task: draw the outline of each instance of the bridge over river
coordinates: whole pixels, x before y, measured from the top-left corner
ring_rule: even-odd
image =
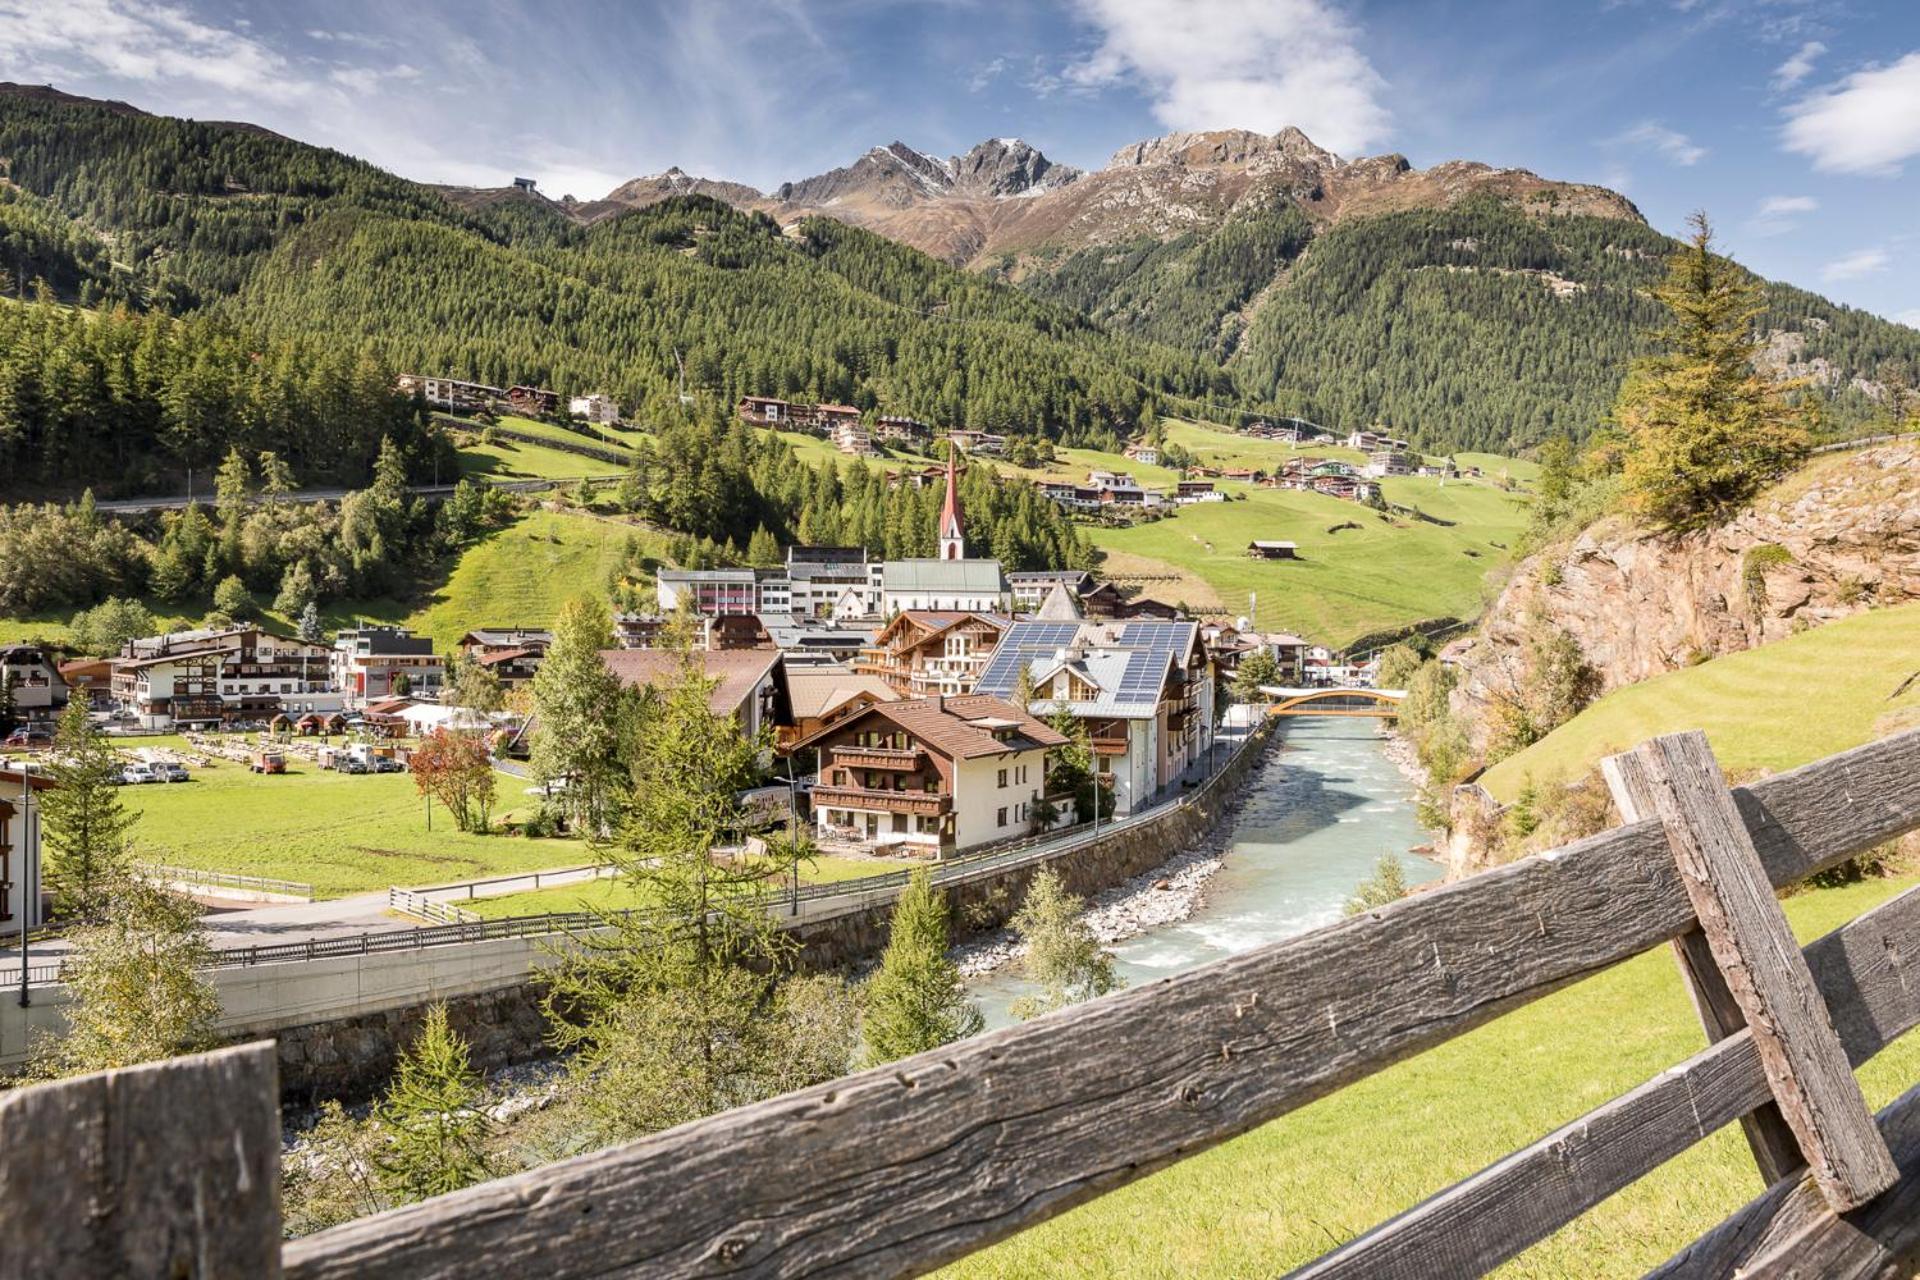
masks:
[[[1273,701],[1267,714],[1281,717],[1326,716],[1362,717],[1388,719],[1397,716],[1399,703],[1407,696],[1405,690],[1379,689],[1358,686],[1300,688],[1281,686],[1260,686],[1260,692]]]

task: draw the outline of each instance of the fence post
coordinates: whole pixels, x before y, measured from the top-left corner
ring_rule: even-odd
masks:
[[[1703,931],[1696,925],[1670,942],[1671,951],[1709,1043],[1717,1043],[1747,1026],[1745,1016],[1715,962]],[[1798,1143],[1776,1103],[1771,1102],[1740,1119],[1743,1131],[1764,1183],[1770,1186],[1804,1165]],[[1655,781],[1638,756],[1628,753],[1602,759],[1600,767],[1623,823],[1657,819]]]
[[[262,1042],[18,1089],[0,1097],[0,1275],[28,1277],[190,1277],[194,1280],[274,1280],[281,1275],[280,1156],[277,1055],[273,1041]]]
[[[1897,1182],[1900,1174],[1861,1092],[1828,1011],[1771,886],[1768,875],[1703,733],[1696,731],[1657,738],[1612,761],[1609,775],[1631,780],[1625,789],[1646,797],[1662,825],[1712,958],[1749,1026],[1773,1095],[1824,1198],[1836,1213],[1860,1207]]]

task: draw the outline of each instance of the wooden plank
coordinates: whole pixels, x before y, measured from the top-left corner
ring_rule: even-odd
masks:
[[[1746,1019],[1777,1103],[1813,1176],[1836,1211],[1855,1209],[1891,1186],[1899,1175],[1857,1083],[1829,1015],[1703,732],[1695,731],[1659,737],[1634,749],[1632,766],[1618,770],[1657,812],[1713,958]]]
[[[1681,933],[1694,917],[1658,823],[1619,828],[1293,939],[865,1073],[294,1241],[284,1255],[290,1277],[448,1277],[525,1268],[551,1280],[645,1267],[669,1274],[896,1276],[918,1274],[1245,1130]],[[1790,883],[1920,824],[1920,731],[1913,731],[1763,781],[1739,800],[1774,883]]]
[[[1837,1216],[1809,1177],[1781,1181],[1649,1274],[1649,1280],[1895,1280],[1920,1273],[1920,1085],[1879,1112],[1878,1127],[1894,1153],[1902,1176],[1895,1187],[1865,1207]]]
[[[23,1088],[0,1097],[0,1277],[160,1277],[166,1280],[271,1280],[281,1274],[280,1157],[277,1056],[273,1042],[260,1042],[209,1053]]]
[[[1676,963],[1710,1044],[1717,1042],[1746,1027],[1746,1018],[1714,960],[1703,932],[1694,926],[1670,943]],[[1804,1165],[1797,1141],[1771,1096],[1757,1108],[1739,1119],[1764,1183],[1770,1185]],[[1655,803],[1656,785],[1642,758],[1634,752],[1603,758],[1600,768],[1624,822],[1658,819]]]
[[[1743,1028],[1686,1061],[1296,1271],[1289,1280],[1423,1280],[1480,1275],[1507,1260],[1772,1095],[1751,1032]],[[1920,965],[1920,889],[1913,889],[1809,945],[1804,954],[1820,991],[1830,1004],[1850,1062],[1861,1064],[1920,1022],[1920,985],[1910,979]]]

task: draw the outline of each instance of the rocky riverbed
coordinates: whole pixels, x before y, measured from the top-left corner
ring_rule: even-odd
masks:
[[[1251,769],[1227,802],[1210,832],[1199,844],[1176,853],[1158,867],[1095,895],[1083,916],[1097,940],[1108,945],[1190,916],[1203,903],[1206,884],[1223,864],[1237,817],[1251,782],[1261,776],[1261,769]],[[1025,950],[1011,929],[1001,929],[958,946],[952,953],[964,977],[989,973],[1017,959]]]

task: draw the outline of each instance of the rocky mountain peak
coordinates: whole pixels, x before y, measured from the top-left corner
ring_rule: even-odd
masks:
[[[1189,167],[1246,164],[1270,155],[1311,165],[1330,166],[1338,164],[1338,157],[1316,145],[1299,129],[1289,126],[1272,135],[1241,129],[1173,133],[1135,143],[1116,151],[1108,163],[1110,169],[1168,164]]]
[[[995,138],[978,143],[963,156],[954,157],[948,164],[956,186],[965,191],[998,198],[1034,194],[1064,186],[1082,176],[1082,171],[1070,165],[1055,164],[1037,149],[1019,138]]]

